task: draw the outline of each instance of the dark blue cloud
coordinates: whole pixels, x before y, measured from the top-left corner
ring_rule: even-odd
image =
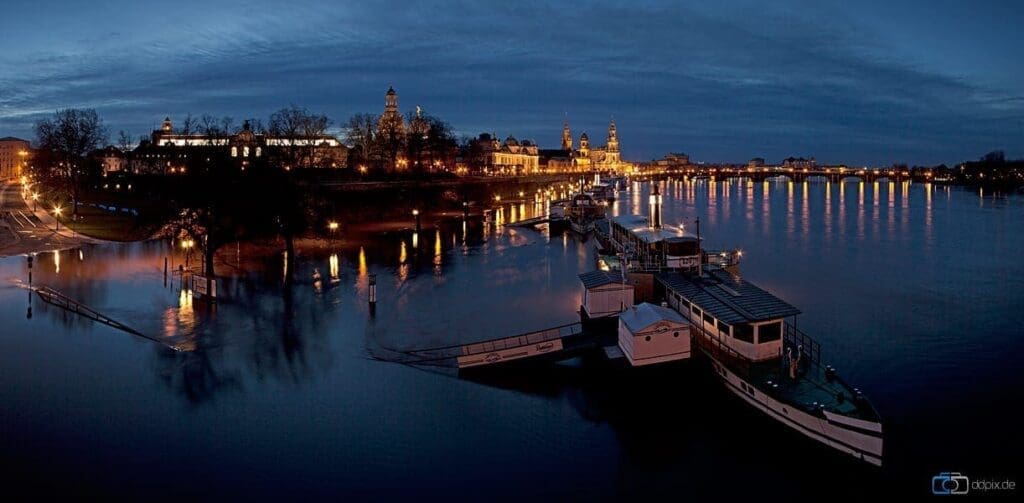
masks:
[[[863,2],[825,6],[818,2],[736,3],[712,7],[671,2],[610,3],[454,2],[435,3],[359,2],[349,6],[255,1],[224,3],[182,1],[156,6],[143,2],[110,2],[100,8],[74,2],[9,6],[21,14],[0,21],[0,134],[31,135],[31,123],[60,106],[97,107],[112,129],[145,133],[165,115],[227,114],[236,118],[261,117],[292,102],[327,114],[340,123],[355,112],[379,112],[387,85],[395,85],[404,110],[418,105],[448,120],[463,135],[491,131],[556,146],[562,121],[567,115],[576,135],[586,130],[599,144],[610,117],[617,121],[625,155],[634,160],[650,159],[669,151],[687,151],[696,159],[741,161],[757,155],[774,160],[790,155],[814,155],[825,161],[857,164],[950,162],[974,157],[994,148],[1005,148],[1011,156],[1024,156],[1024,95],[1020,85],[1024,64],[1017,53],[1024,43],[1018,27],[1024,16],[1012,3]]]

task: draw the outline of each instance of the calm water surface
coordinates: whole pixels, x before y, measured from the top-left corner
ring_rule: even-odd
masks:
[[[244,249],[224,250],[219,267],[222,301],[214,310],[180,291],[177,278],[164,285],[165,242],[93,247],[37,256],[33,284],[51,286],[183,352],[75,317],[41,302],[22,287],[29,273],[23,256],[0,259],[0,446],[8,480],[150,496],[409,497],[520,499],[534,494],[599,499],[669,491],[681,497],[814,497],[828,491],[874,494],[880,489],[927,496],[932,474],[957,470],[977,477],[1020,476],[1017,406],[1021,402],[1024,311],[1024,199],[918,184],[662,181],[665,222],[690,226],[697,217],[708,245],[744,249],[743,275],[802,309],[797,324],[821,342],[825,359],[869,396],[886,420],[887,449],[882,470],[866,467],[805,439],[735,400],[697,364],[612,376],[575,361],[526,374],[508,373],[477,380],[458,379],[445,370],[384,362],[406,350],[498,337],[575,321],[581,295],[576,275],[594,268],[594,245],[563,234],[452,220],[413,235],[412,231],[350,238],[332,252],[299,256],[296,285],[285,288],[280,256],[239,269]],[[611,208],[612,214],[647,213],[649,183],[634,183]],[[493,217],[500,224],[535,215],[544,205],[504,205]],[[379,303],[374,318],[367,308],[367,277],[377,274]],[[314,267],[331,279],[318,291],[311,280]]]

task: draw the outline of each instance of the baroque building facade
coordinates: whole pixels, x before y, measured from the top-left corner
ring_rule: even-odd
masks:
[[[563,123],[560,150],[546,150],[542,152],[546,170],[555,172],[564,171],[580,172],[597,171],[623,173],[633,171],[633,164],[622,161],[616,124],[613,119],[609,125],[605,145],[600,147],[591,147],[589,136],[584,131],[579,138],[578,148],[574,149],[572,134],[567,121]]]
[[[471,160],[474,170],[480,171],[485,174],[498,175],[523,175],[539,173],[539,151],[537,145],[533,142],[525,139],[521,141],[510,135],[503,141],[498,140],[496,135],[483,133],[473,140],[472,149],[474,153]]]

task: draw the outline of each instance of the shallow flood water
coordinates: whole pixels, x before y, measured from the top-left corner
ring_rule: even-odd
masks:
[[[78,317],[29,296],[26,258],[0,259],[0,309],[4,322],[0,344],[0,446],[11,477],[144,495],[364,496],[379,499],[443,494],[455,498],[518,499],[533,494],[602,499],[645,492],[712,497],[813,495],[825,490],[876,494],[881,485],[908,494],[929,495],[932,475],[956,470],[977,477],[1018,477],[1016,454],[1022,447],[1012,404],[1021,399],[1024,269],[1018,255],[1024,247],[1024,200],[925,184],[713,181],[662,181],[664,222],[693,229],[697,217],[708,248],[741,247],[743,276],[800,308],[799,327],[822,343],[823,358],[871,399],[886,423],[884,468],[866,467],[794,433],[734,399],[697,364],[607,375],[577,361],[529,372],[467,380],[435,367],[418,368],[383,361],[413,350],[505,336],[575,321],[581,297],[577,274],[595,268],[594,244],[560,233],[498,225],[542,213],[544,204],[506,204],[488,221],[451,219],[421,230],[346,238],[330,251],[299,255],[292,287],[284,286],[283,258],[275,255],[241,271],[243,249],[221,251],[220,301],[214,308],[181,291],[176,275],[164,282],[164,259],[171,250],[167,242],[96,246],[36,256],[32,285],[49,286],[180,351]],[[649,183],[634,182],[609,209],[612,215],[648,212]],[[378,305],[372,317],[366,300],[369,274],[378,278]],[[312,282],[314,268],[325,278],[320,289]],[[175,249],[171,269],[185,258]]]

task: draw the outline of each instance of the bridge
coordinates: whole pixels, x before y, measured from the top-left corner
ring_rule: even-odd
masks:
[[[838,183],[850,178],[857,179],[869,183],[884,180],[892,182],[914,181],[923,182],[933,181],[932,172],[924,170],[859,168],[820,166],[804,168],[777,166],[752,167],[746,166],[707,166],[693,165],[680,168],[639,175],[630,175],[633,179],[642,177],[674,174],[687,176],[693,178],[709,178],[719,180],[738,178],[745,178],[757,182],[762,182],[769,178],[784,177],[794,182],[803,182],[811,178],[822,178],[830,182]]]

